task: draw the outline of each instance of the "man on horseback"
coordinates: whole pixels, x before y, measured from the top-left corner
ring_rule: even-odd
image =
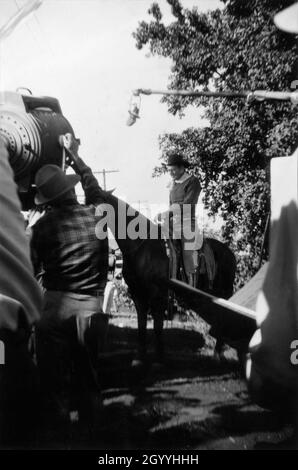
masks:
[[[170,189],[169,202],[170,205],[169,210],[161,215],[164,221],[168,218],[167,224],[171,254],[171,273],[174,278],[179,276],[180,267],[182,267],[182,276],[192,286],[196,286],[196,271],[198,264],[198,250],[202,245],[202,241],[197,223],[195,214],[196,210],[196,206],[201,190],[201,185],[199,179],[193,175],[189,174],[185,169],[190,165],[180,154],[174,153],[169,156],[167,164],[167,168],[172,178]]]

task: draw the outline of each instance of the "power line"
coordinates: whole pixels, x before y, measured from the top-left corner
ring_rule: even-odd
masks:
[[[151,212],[150,207],[148,201],[149,200],[139,200],[132,202],[131,206],[132,205],[133,207],[136,203],[138,207],[138,212],[142,213],[141,212],[141,208],[143,208],[146,212],[146,216],[149,217],[151,216]]]
[[[45,32],[43,27],[42,26],[40,21],[35,13],[33,15],[35,20],[42,35],[44,39],[44,43],[45,43],[49,51],[52,56],[53,58],[54,56],[54,52],[52,48],[52,46],[49,40],[48,36]]]
[[[133,202],[132,201],[132,205],[137,204],[138,206],[138,210],[140,213],[141,205],[143,205],[144,206],[145,204],[147,208],[148,204],[148,200],[138,200]]]
[[[115,173],[120,171],[118,170],[110,170],[104,169],[100,171],[92,171],[93,175],[102,174],[103,176],[103,187],[106,192],[106,175],[110,173]],[[79,202],[84,202],[85,200],[85,195],[83,194],[79,194],[77,195]]]
[[[115,173],[120,171],[118,170],[108,170],[104,169],[101,171],[94,171],[93,173],[94,175],[98,174],[102,174],[103,176],[103,187],[106,192],[106,175],[109,173]]]
[[[37,35],[33,30],[29,24],[30,23],[26,22],[26,27],[29,32],[32,36],[33,40],[36,45],[37,42],[41,51],[42,51],[41,45],[39,39]],[[14,2],[18,11],[20,11],[21,8],[17,2],[17,0],[14,0]]]
[[[34,42],[39,44],[40,49],[43,53],[47,49],[54,58],[54,53],[50,44],[47,37],[46,36],[42,26],[35,12],[34,11],[32,16],[33,16],[37,25],[38,25],[39,32],[39,36],[42,36],[43,48],[41,47],[40,38],[38,37],[37,30],[34,33],[34,28],[31,28],[32,24],[31,22],[30,24],[26,23],[26,26],[30,33],[32,34]],[[21,8],[18,3],[17,0],[13,0],[18,10],[18,12]]]

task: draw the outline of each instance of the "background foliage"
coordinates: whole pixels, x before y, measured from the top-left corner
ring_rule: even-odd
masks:
[[[164,163],[170,150],[182,151],[191,164],[191,172],[200,176],[205,194],[205,205],[210,214],[220,214],[224,220],[222,235],[224,240],[228,242],[238,258],[237,288],[253,275],[258,267],[266,219],[270,209],[269,200],[269,158],[290,154],[293,150],[297,136],[297,111],[290,103],[276,102],[255,102],[248,104],[239,99],[176,97],[163,97],[170,113],[182,115],[187,106],[203,106],[204,116],[210,123],[208,127],[192,127],[179,134],[167,134],[160,136],[160,145],[162,152],[161,166],[155,169],[155,176],[165,171]],[[273,17],[276,12],[293,3],[288,0],[223,0],[223,8],[201,14],[196,8],[186,10],[178,0],[167,0],[172,10],[173,22],[165,25],[159,3],[153,3],[149,10],[151,22],[142,21],[134,33],[137,49],[148,47],[151,54],[172,59],[172,66],[168,89],[264,90],[290,90],[292,81],[296,78],[294,74],[296,53],[295,36],[279,31],[274,25]]]

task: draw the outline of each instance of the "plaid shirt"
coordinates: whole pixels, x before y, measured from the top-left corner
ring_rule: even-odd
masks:
[[[64,206],[51,208],[34,226],[31,244],[35,267],[42,265],[44,271],[43,284],[46,289],[94,295],[94,291],[103,291],[106,283],[108,266],[108,239],[100,240],[96,237],[95,228],[99,218],[95,216],[95,209],[93,205],[81,205],[75,201],[65,201]],[[97,181],[93,176],[91,171],[86,165],[83,171],[82,184],[86,198],[91,204],[92,195],[96,191]]]

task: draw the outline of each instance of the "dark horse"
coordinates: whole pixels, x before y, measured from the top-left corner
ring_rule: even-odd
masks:
[[[101,190],[104,205],[100,204],[98,208],[102,214],[106,211],[106,222],[115,237],[123,256],[123,276],[128,287],[136,308],[138,320],[138,361],[144,361],[146,354],[146,331],[148,313],[153,317],[157,360],[163,357],[163,345],[162,334],[164,317],[168,302],[169,259],[167,255],[165,242],[161,235],[160,229],[148,219],[124,202],[120,200],[111,193]],[[216,271],[212,291],[215,295],[227,298],[232,295],[234,277],[235,273],[235,259],[233,254],[225,244],[211,238],[206,240],[213,252],[216,265]],[[131,237],[130,229],[132,224],[142,224],[145,230],[140,237]],[[153,238],[152,233],[156,234]]]

